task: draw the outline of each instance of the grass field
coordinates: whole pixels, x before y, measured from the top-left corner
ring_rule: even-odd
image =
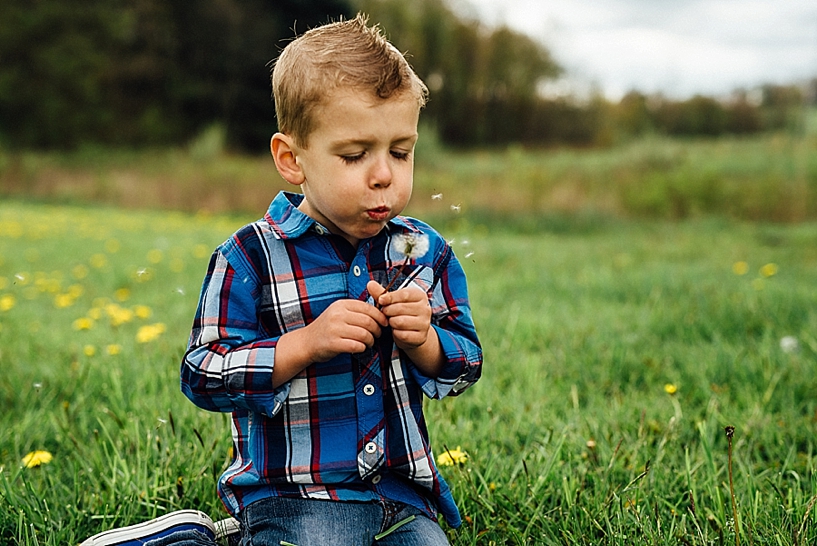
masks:
[[[466,523],[452,538],[453,544],[754,544],[805,545],[817,542],[817,486],[815,440],[817,415],[817,223],[774,225],[701,218],[676,222],[566,219],[516,231],[466,215],[441,225],[466,267],[477,326],[485,349],[484,379],[462,396],[427,405],[432,440],[438,456],[447,448],[467,452],[466,463],[441,467],[455,493]],[[0,544],[72,545],[103,529],[135,523],[178,508],[197,508],[223,518],[214,482],[229,460],[228,417],[195,409],[179,392],[178,369],[210,250],[251,216],[222,216],[5,202],[0,203],[0,502]],[[28,468],[23,457],[40,449],[54,456],[50,462]],[[725,426],[735,426],[730,464]]]

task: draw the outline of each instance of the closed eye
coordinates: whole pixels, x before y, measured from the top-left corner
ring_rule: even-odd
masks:
[[[396,150],[393,150],[390,152],[393,157],[399,160],[404,161],[408,160],[410,156],[410,152],[404,152]]]
[[[344,163],[348,164],[352,164],[357,162],[364,158],[365,152],[359,152],[361,153],[350,155],[344,155],[340,156]]]

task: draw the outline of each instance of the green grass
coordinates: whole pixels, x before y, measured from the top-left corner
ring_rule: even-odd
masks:
[[[426,405],[435,452],[461,447],[470,457],[464,466],[442,467],[466,520],[452,537],[454,544],[735,544],[738,530],[741,544],[807,545],[817,542],[815,443],[817,408],[817,224],[773,225],[702,219],[668,222],[556,217],[511,231],[499,220],[439,212],[440,223],[466,267],[477,326],[486,351],[483,379],[462,396]],[[0,202],[0,310],[0,427],[0,543],[72,545],[103,529],[135,523],[178,508],[199,508],[218,518],[224,515],[215,493],[215,480],[229,460],[228,417],[198,410],[179,393],[178,369],[210,250],[252,216],[232,217],[25,204]],[[734,522],[728,480],[726,425],[735,426],[732,463],[738,522]],[[21,458],[40,448],[53,454],[52,463],[24,469]],[[165,324],[165,332],[145,344],[136,340],[140,326]],[[141,304],[152,313],[112,325],[111,318]],[[784,335],[798,338],[799,351],[787,353],[779,345]],[[76,330],[73,322],[88,315],[98,317],[91,329]],[[778,265],[777,274],[764,278],[759,269],[770,262]],[[747,261],[748,274],[733,273],[733,263]]]
[[[655,137],[638,140],[606,149],[524,150],[520,148],[459,152],[442,149],[431,131],[422,130],[416,153],[415,191],[411,209],[416,214],[444,219],[450,205],[461,204],[463,216],[480,221],[492,216],[505,225],[509,218],[536,231],[545,223],[577,215],[594,222],[615,218],[679,219],[718,216],[735,219],[783,222],[817,221],[817,136],[767,135],[739,138],[681,140]],[[103,203],[128,208],[156,208],[217,213],[234,212],[256,215],[260,204],[268,202],[277,191],[287,187],[262,146],[257,157],[231,156],[193,144],[188,150],[161,149],[141,151],[86,149],[71,153],[39,152],[0,152],[0,197],[21,197],[59,204]],[[443,193],[443,202],[432,200],[431,195]]]

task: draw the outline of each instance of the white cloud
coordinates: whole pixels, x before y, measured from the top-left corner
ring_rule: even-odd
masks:
[[[541,40],[573,77],[595,81],[609,96],[617,96],[633,87],[646,92],[660,91],[670,95],[687,96],[695,93],[724,94],[738,87],[751,87],[765,82],[788,83],[817,76],[817,1],[808,0],[460,0],[460,9],[476,14],[489,24],[505,23]]]

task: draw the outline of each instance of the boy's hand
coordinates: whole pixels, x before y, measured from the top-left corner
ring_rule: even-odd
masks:
[[[350,299],[343,299],[333,303],[308,326],[303,329],[309,331],[309,343],[312,349],[311,361],[320,362],[326,361],[342,353],[360,353],[373,346],[375,339],[381,335],[381,327],[388,326],[388,321],[385,315],[379,310],[364,302]]]
[[[303,328],[291,331],[280,337],[276,346],[275,359],[272,377],[273,387],[277,388],[314,362],[324,362],[342,353],[361,353],[368,347],[372,347],[376,338],[380,336],[382,327],[389,325],[386,316],[379,310],[365,302],[349,299],[342,299],[334,302],[310,324]]]
[[[384,288],[375,281],[368,281],[367,290],[388,320],[388,324],[392,329],[393,338],[398,347],[406,351],[410,351],[424,345],[428,339],[432,313],[427,294],[423,291],[415,287],[409,287],[386,293]]]

